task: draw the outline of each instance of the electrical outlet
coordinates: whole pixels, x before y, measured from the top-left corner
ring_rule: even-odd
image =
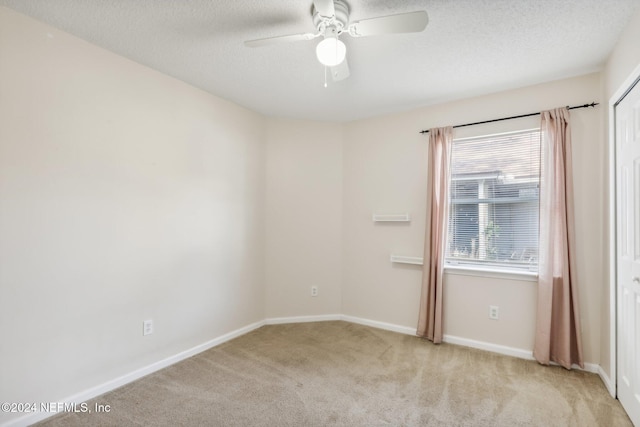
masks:
[[[497,306],[489,306],[489,318],[494,320],[498,320],[499,318],[499,307]]]
[[[143,336],[149,335],[153,333],[153,320],[150,319],[148,320],[143,321]]]
[[[311,296],[314,297],[318,296],[318,287],[316,286],[312,286],[311,289]]]

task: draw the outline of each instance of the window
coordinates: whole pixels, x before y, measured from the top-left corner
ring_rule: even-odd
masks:
[[[457,265],[495,270],[537,271],[538,257],[540,155],[540,130],[536,129],[512,133],[454,140],[451,155],[451,173],[448,236],[445,260],[447,266]]]

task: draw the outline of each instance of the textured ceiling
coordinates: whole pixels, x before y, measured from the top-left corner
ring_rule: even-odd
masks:
[[[0,0],[1,4],[214,94],[269,116],[338,121],[347,121],[411,109],[418,107],[587,73],[600,70],[632,13],[640,6],[640,0],[347,0],[351,11],[351,21],[425,9],[431,21],[424,32],[359,38],[344,37],[351,74],[348,79],[324,86],[324,69],[315,58],[315,40],[253,48],[244,47],[244,40],[315,31],[311,17],[311,0]]]

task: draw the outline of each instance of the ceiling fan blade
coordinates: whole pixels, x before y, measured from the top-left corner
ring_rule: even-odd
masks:
[[[359,37],[383,34],[421,32],[425,29],[428,22],[428,16],[426,11],[418,11],[414,12],[386,16],[375,18],[367,19],[355,22],[348,26],[348,30],[349,34],[354,37]]]
[[[250,47],[258,47],[275,44],[290,42],[310,40],[314,38],[319,36],[321,34],[303,33],[305,34],[300,34],[281,36],[252,40],[246,41],[244,42],[245,46]]]
[[[350,74],[348,63],[346,57],[341,63],[336,66],[330,68],[331,77],[334,82],[346,79]]]
[[[333,0],[313,0],[314,8],[321,16],[326,17],[331,17],[335,15],[335,9]]]

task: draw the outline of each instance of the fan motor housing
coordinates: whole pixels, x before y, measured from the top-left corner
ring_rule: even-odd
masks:
[[[347,28],[349,20],[349,9],[347,3],[341,0],[334,0],[335,18],[328,18],[321,16],[315,8],[315,7],[312,8],[313,22],[318,31],[324,33],[325,28],[333,26],[338,34]]]

